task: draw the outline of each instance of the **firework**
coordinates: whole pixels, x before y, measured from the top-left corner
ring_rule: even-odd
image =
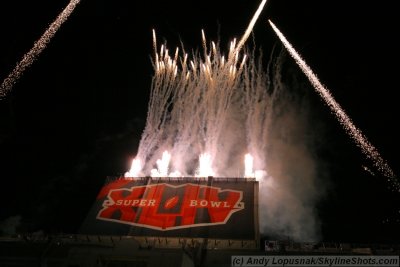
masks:
[[[40,38],[40,39],[36,41],[30,51],[24,55],[22,59],[16,66],[12,71],[4,80],[0,86],[0,99],[4,98],[24,72],[35,60],[46,47],[47,45],[62,25],[68,18],[74,10],[77,5],[79,4],[80,0],[71,0],[70,2],[48,28]]]
[[[295,49],[293,47],[275,25],[269,20],[269,22],[275,32],[287,50],[307,77],[315,89],[335,115],[347,133],[361,149],[367,158],[371,159],[375,167],[386,176],[389,177],[396,187],[400,190],[400,185],[396,178],[394,173],[388,164],[382,157],[378,151],[368,140],[363,134],[354,124],[349,116],[345,112],[342,107],[338,104],[327,88],[323,85],[321,83],[317,77]]]
[[[228,174],[224,161],[229,161],[228,152],[236,145],[244,154],[247,149],[240,147],[244,140],[255,141],[250,129],[243,131],[245,125],[256,119],[250,117],[258,116],[265,112],[256,112],[253,104],[266,95],[260,92],[265,91],[264,81],[256,75],[263,76],[252,59],[247,65],[248,56],[243,52],[243,47],[267,1],[263,0],[252,19],[246,31],[238,43],[235,38],[230,44],[230,49],[225,57],[215,42],[208,43],[205,33],[201,32],[203,50],[202,57],[198,54],[188,55],[185,51],[184,47],[175,49],[172,54],[164,43],[158,50],[156,34],[153,29],[153,42],[154,52],[153,65],[155,73],[152,82],[146,125],[139,146],[138,153],[133,162],[142,162],[140,173],[136,163],[132,163],[132,168],[126,175],[146,175],[150,172],[152,176],[161,175],[159,164],[164,161],[159,159],[161,153],[170,153],[170,168],[174,170],[173,176],[178,174],[186,175],[207,176]],[[240,141],[241,135],[227,137],[229,131],[243,132],[243,136],[251,136]],[[263,153],[255,151],[250,152],[261,157]],[[255,145],[249,145],[250,150],[254,150]],[[163,175],[172,175],[162,171]],[[258,163],[264,160],[257,158]],[[246,115],[235,116],[238,114],[250,114]],[[263,105],[258,109],[264,109]],[[154,165],[158,166],[155,170]]]

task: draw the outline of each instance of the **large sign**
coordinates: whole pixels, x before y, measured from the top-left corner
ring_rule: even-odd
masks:
[[[135,178],[134,180],[118,179],[104,186],[100,192],[94,205],[83,225],[81,232],[93,234],[140,235],[178,237],[201,237],[239,239],[254,239],[256,234],[255,227],[255,199],[254,194],[257,182],[243,179],[193,178],[177,179],[173,180],[166,178]]]

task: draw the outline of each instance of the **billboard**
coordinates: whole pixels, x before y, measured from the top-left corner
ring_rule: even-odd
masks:
[[[255,239],[257,234],[257,195],[258,183],[254,180],[239,178],[146,178],[118,179],[114,180],[103,186],[98,195],[94,204],[81,228],[81,233],[88,234],[115,235],[151,236],[172,237],[191,237],[241,239]]]

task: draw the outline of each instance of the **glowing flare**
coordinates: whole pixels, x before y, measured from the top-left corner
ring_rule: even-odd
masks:
[[[157,169],[152,169],[150,172],[150,176],[153,177],[161,177],[161,176]]]
[[[199,156],[199,166],[198,177],[205,177],[212,176],[214,175],[214,171],[212,169],[212,163],[210,154],[206,153],[204,153]]]
[[[131,168],[128,173],[127,171],[125,174],[125,177],[138,177],[140,172],[142,168],[141,162],[140,159],[136,159],[136,158],[132,160]]]
[[[253,168],[253,158],[250,154],[246,154],[244,158],[245,166],[245,172],[244,177],[248,178],[253,177],[254,177]]]
[[[173,171],[175,172],[171,172],[169,175],[169,177],[182,177],[182,174],[178,171]]]
[[[162,176],[168,176],[168,172],[169,164],[171,157],[170,153],[167,152],[169,151],[164,151],[161,160],[157,160],[157,165],[158,171],[161,177]]]

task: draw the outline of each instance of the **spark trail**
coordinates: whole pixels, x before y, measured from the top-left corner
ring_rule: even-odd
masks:
[[[248,27],[245,32],[238,44],[236,48],[236,52],[238,52],[242,49],[250,34],[253,29],[255,24],[261,13],[267,1],[268,0],[263,0],[259,6],[255,14],[250,22]]]
[[[68,18],[75,8],[80,2],[80,0],[71,0],[70,2],[59,15],[52,23],[44,33],[39,40],[36,41],[30,51],[24,55],[22,59],[16,66],[8,76],[4,80],[0,86],[0,99],[4,98],[24,72],[34,61],[45,48],[50,41],[61,26]]]
[[[393,171],[387,163],[381,156],[377,149],[371,144],[363,134],[360,129],[357,128],[349,117],[333,97],[328,89],[322,85],[317,77],[295,49],[293,47],[275,25],[269,20],[268,20],[273,29],[285,47],[307,77],[317,92],[323,99],[337,118],[342,126],[343,126],[346,132],[355,142],[361,149],[364,154],[370,159],[371,159],[375,167],[386,176],[390,178],[392,182],[399,191],[400,189],[400,183],[395,179],[396,177]]]

